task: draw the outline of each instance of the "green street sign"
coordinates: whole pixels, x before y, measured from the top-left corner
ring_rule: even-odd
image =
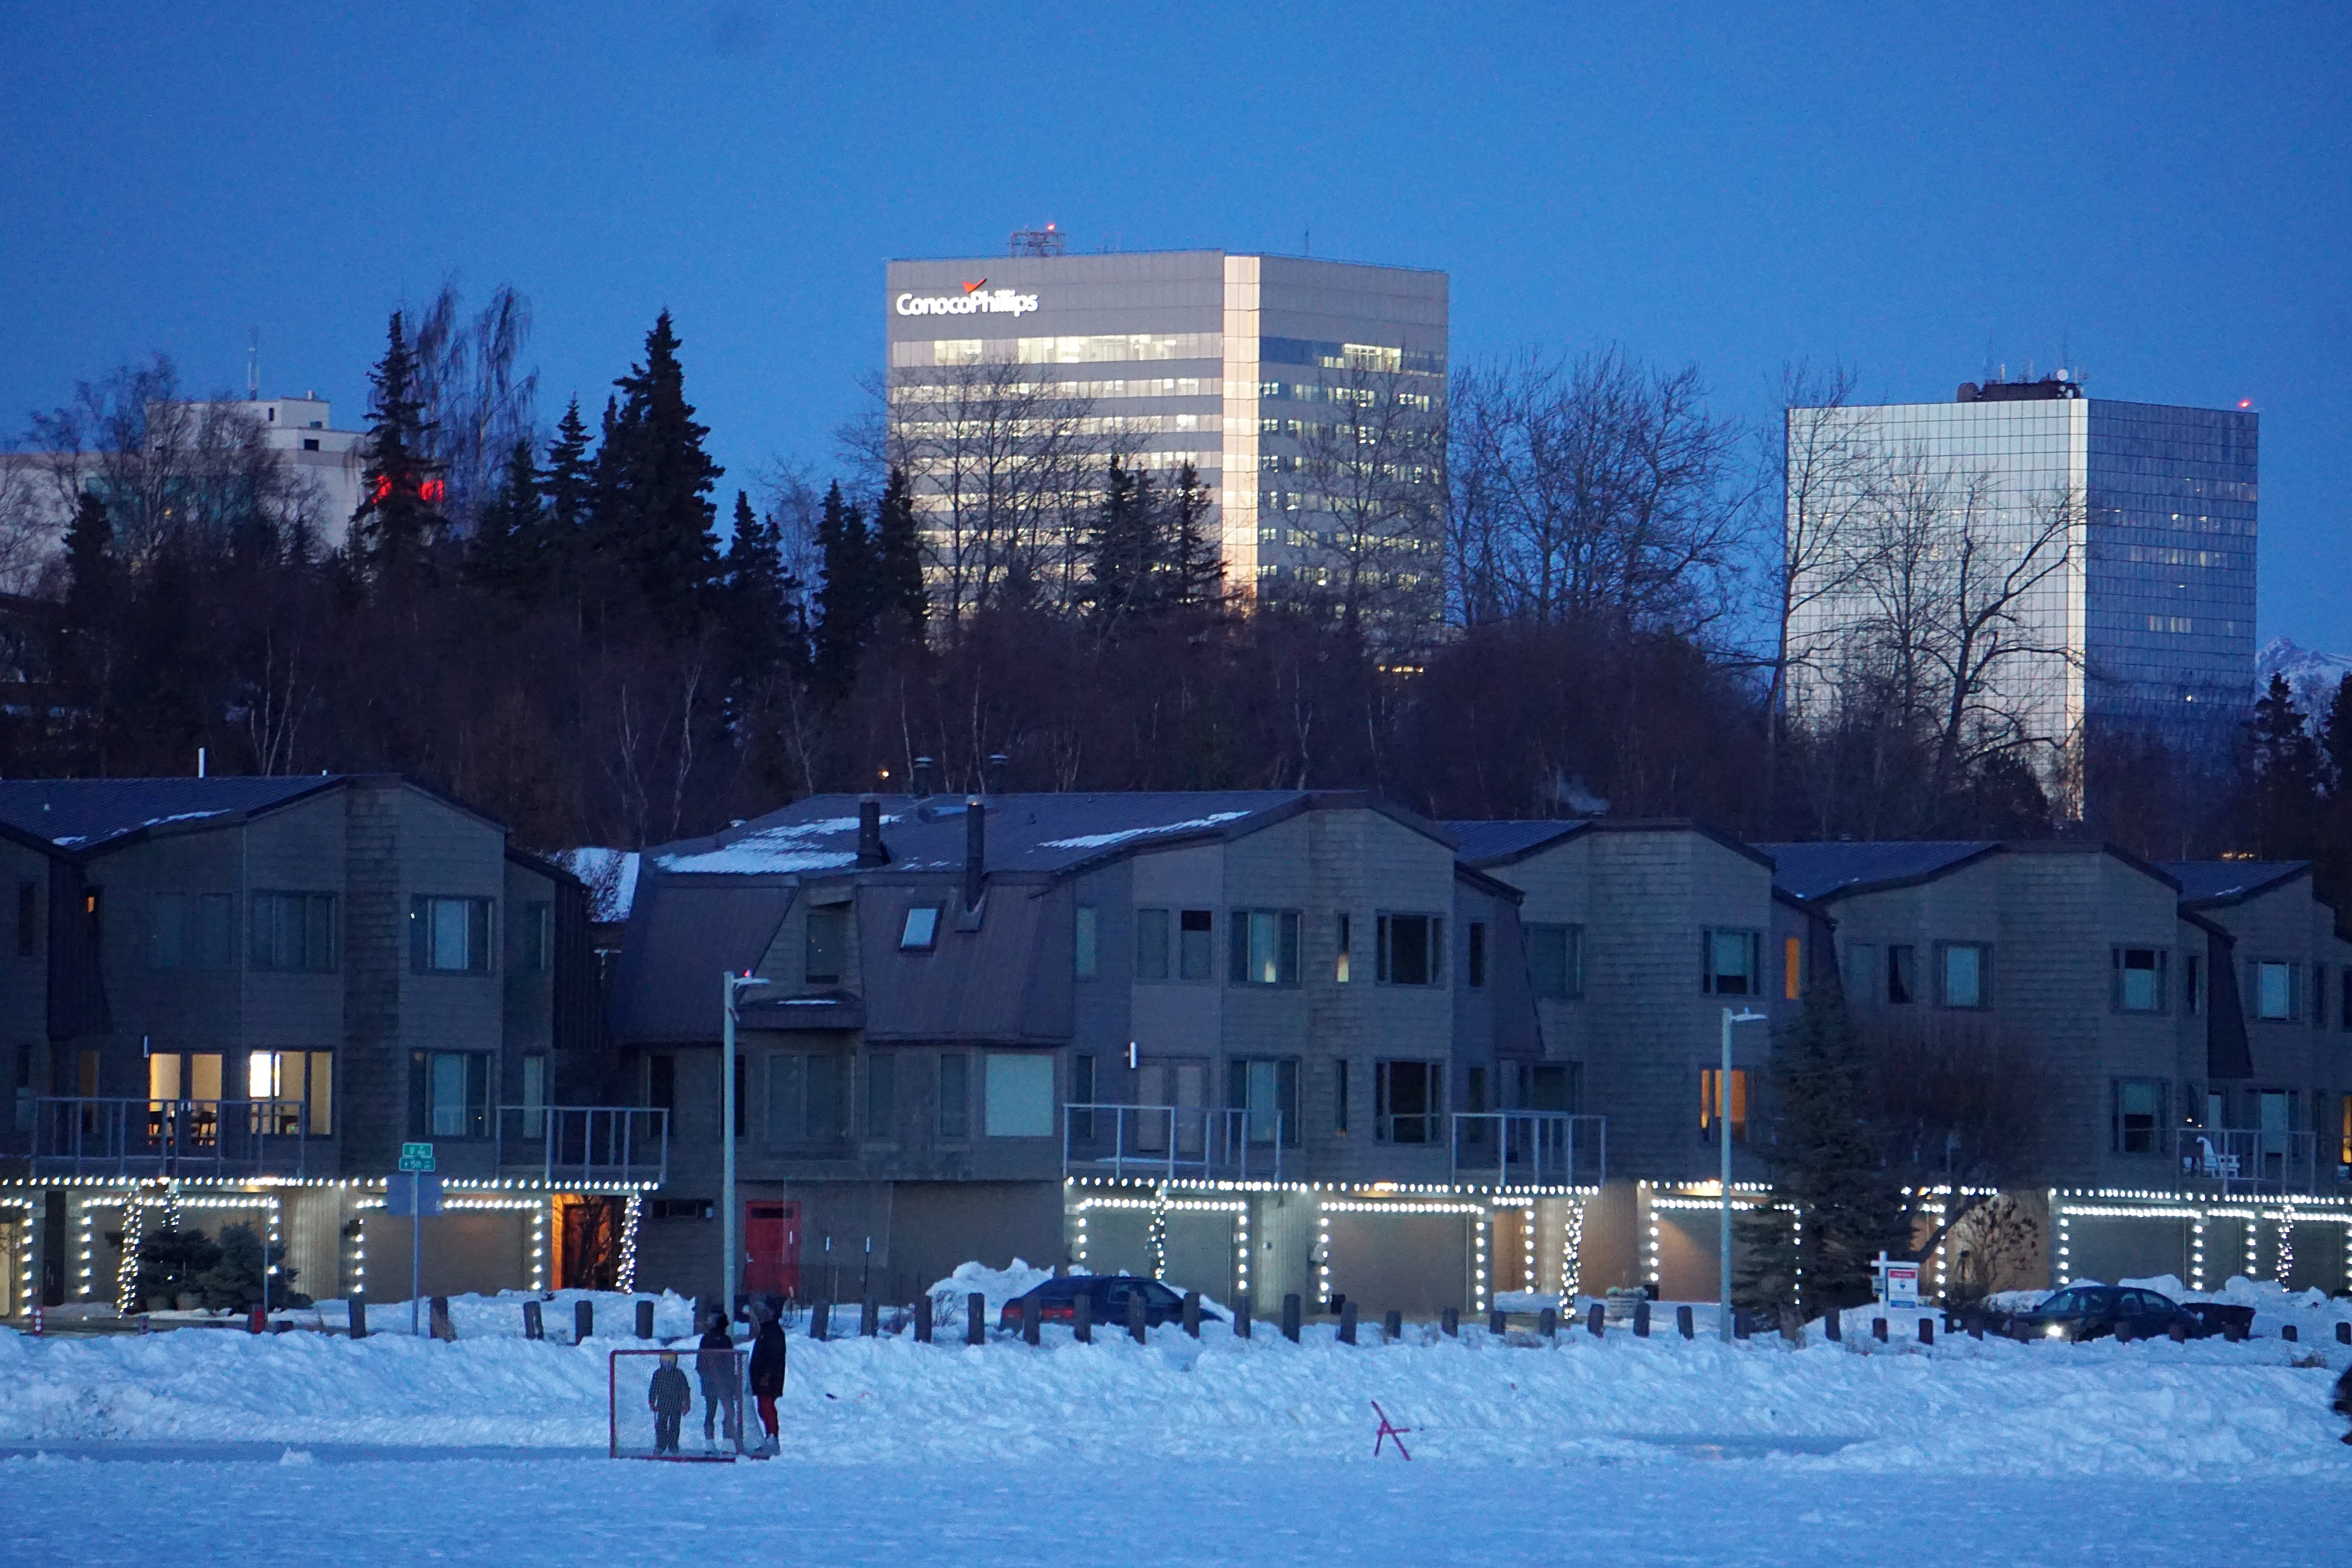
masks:
[[[402,1145],[398,1164],[399,1171],[421,1173],[436,1171],[435,1147],[431,1142],[406,1142]]]

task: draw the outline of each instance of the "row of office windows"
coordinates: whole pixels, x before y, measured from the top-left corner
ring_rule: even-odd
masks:
[[[1139,908],[1134,913],[1131,977],[1139,982],[1209,982],[1217,978],[1217,913],[1208,909]],[[1234,985],[1294,986],[1300,984],[1303,910],[1234,909],[1225,912],[1223,979]],[[1446,918],[1433,913],[1376,913],[1371,931],[1372,979],[1384,985],[1433,986],[1446,983]],[[1075,970],[1081,980],[1097,977],[1102,964],[1099,910],[1082,904],[1076,913]],[[1353,914],[1339,911],[1333,916],[1333,980],[1343,984],[1354,981],[1360,929]],[[1466,932],[1466,983],[1475,988],[1486,984],[1488,923],[1472,921]]]
[[[1930,959],[1927,976],[1921,976],[1918,944],[1886,944],[1855,943],[1845,949],[1845,974],[1850,995],[1899,1006],[1927,1002],[1947,1008],[1982,1009],[1993,1005],[1993,946],[1987,943],[1938,942],[1927,945]],[[2171,973],[2173,955],[2168,949],[2118,945],[2111,949],[2109,1005],[2116,1012],[2161,1014],[2177,1008],[2187,1016],[2200,1016],[2205,1007],[2208,979],[2203,960],[2195,954],[2182,956],[2177,983]],[[2253,1020],[2327,1025],[2328,969],[2325,964],[2306,966],[2289,962],[2256,959],[2246,963],[2243,1010]],[[2337,1026],[2352,1029],[2352,968],[2337,973]]]

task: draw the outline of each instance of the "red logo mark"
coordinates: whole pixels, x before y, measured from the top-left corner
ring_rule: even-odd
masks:
[[[987,281],[984,278],[976,281],[971,280],[961,281],[961,286],[967,295],[973,294],[985,286]]]

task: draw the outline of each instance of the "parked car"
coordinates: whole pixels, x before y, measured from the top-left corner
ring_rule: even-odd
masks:
[[[1017,1331],[1021,1324],[1021,1302],[1034,1300],[1040,1322],[1073,1322],[1077,1297],[1083,1294],[1089,1298],[1091,1322],[1106,1328],[1122,1328],[1128,1323],[1130,1300],[1139,1293],[1145,1303],[1148,1327],[1181,1321],[1183,1296],[1160,1282],[1135,1276],[1078,1276],[1052,1279],[1004,1305],[1000,1315],[1000,1328]],[[1223,1316],[1204,1305],[1200,1315],[1203,1322],[1224,1321]]]
[[[2008,1331],[2018,1339],[2049,1338],[2078,1342],[2127,1331],[2130,1338],[2167,1338],[2178,1323],[2189,1337],[2203,1337],[2220,1331],[2202,1317],[2158,1293],[2145,1289],[2087,1285],[2064,1288],[2027,1311],[2011,1315]]]

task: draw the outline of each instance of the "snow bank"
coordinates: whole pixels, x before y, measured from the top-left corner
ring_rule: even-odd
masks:
[[[1003,1306],[1055,1277],[1051,1268],[1035,1268],[1016,1256],[1005,1269],[992,1269],[972,1261],[959,1266],[949,1277],[934,1283],[928,1291],[942,1321],[950,1321],[946,1314],[961,1314],[968,1296],[977,1290],[986,1298],[986,1321],[993,1328]]]
[[[1323,1323],[1293,1346],[1265,1327],[1246,1342],[1214,1324],[1196,1342],[1168,1327],[1139,1346],[1115,1333],[1084,1347],[1054,1326],[1035,1350],[1003,1335],[982,1346],[914,1344],[910,1336],[793,1342],[786,1451],[814,1464],[974,1462],[1003,1466],[1114,1452],[1133,1459],[1366,1461],[1375,1398],[1414,1435],[1417,1461],[1655,1463],[1708,1448],[1830,1470],[1946,1474],[2284,1475],[2352,1466],[2326,1404],[2335,1372],[2352,1358],[2342,1347],[2276,1342],[2061,1345],[1948,1337],[1931,1349],[1851,1336],[1845,1348],[1565,1332],[1553,1343],[1466,1324],[1460,1339],[1414,1332],[1401,1345],[1344,1347]],[[606,1438],[606,1350],[461,1329],[455,1344],[383,1333],[358,1342],[330,1334],[203,1331],[85,1339],[0,1334],[0,1444],[105,1440],[530,1447],[600,1451]],[[1043,1271],[961,1271],[941,1283],[998,1298]]]

